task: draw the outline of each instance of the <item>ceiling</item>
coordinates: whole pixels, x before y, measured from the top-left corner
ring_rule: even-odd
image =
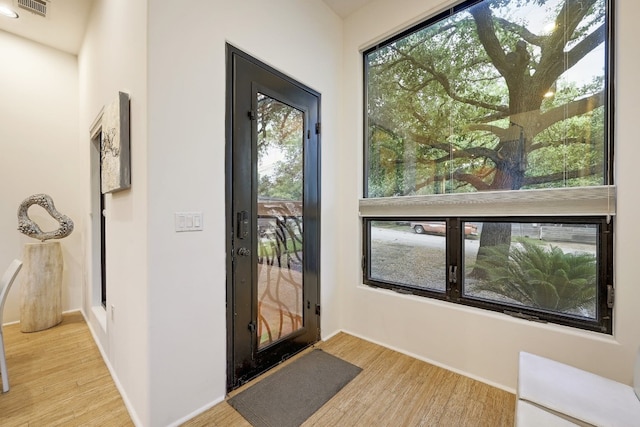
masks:
[[[94,0],[36,0],[35,3],[44,3],[46,7],[46,18],[18,5],[19,0],[0,0],[0,5],[8,6],[19,14],[19,19],[11,19],[0,15],[0,29],[57,49],[76,55],[80,48],[84,36],[89,14]]]
[[[85,32],[88,19],[94,0],[0,0],[0,5],[8,6],[19,14],[19,19],[11,19],[0,15],[0,30],[5,31],[72,54],[77,55],[79,51]],[[336,14],[343,18],[348,16],[365,5],[376,0],[323,0]],[[19,6],[19,2],[24,2],[34,1],[38,3],[44,3],[46,7],[46,18]]]
[[[353,13],[367,4],[371,3],[377,0],[323,0],[333,11],[341,17],[345,18]]]

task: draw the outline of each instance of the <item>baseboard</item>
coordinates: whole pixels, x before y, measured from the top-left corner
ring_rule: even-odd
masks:
[[[167,425],[167,427],[177,427],[190,420],[205,412],[226,399],[223,395],[222,397],[198,409],[176,421]]]
[[[62,311],[62,314],[68,314],[72,313],[81,312],[83,315],[84,318],[84,313],[82,313],[82,310],[78,308],[79,309],[73,309]],[[20,320],[14,320],[16,321],[11,321],[4,324],[3,325],[3,326],[7,326],[17,324],[21,323],[20,322]]]
[[[114,383],[122,398],[126,408],[133,423],[136,427],[143,427],[143,424],[140,420],[133,406],[127,396],[127,395],[110,363],[100,342],[97,338],[96,334],[83,309],[73,311],[80,311],[88,327],[93,339],[114,382]]]
[[[327,341],[337,335],[342,332],[349,333],[339,329],[322,338],[322,341]],[[354,335],[354,336],[356,335],[352,334],[350,335]]]

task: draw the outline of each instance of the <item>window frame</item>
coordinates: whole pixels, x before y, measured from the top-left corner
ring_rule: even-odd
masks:
[[[614,227],[616,208],[616,191],[614,180],[614,121],[615,33],[614,29],[615,0],[605,0],[604,85],[606,94],[604,102],[604,127],[603,186],[494,191],[469,193],[452,193],[416,196],[369,197],[369,164],[370,160],[368,101],[368,66],[367,55],[448,17],[452,16],[485,0],[454,1],[452,5],[362,51],[363,101],[363,196],[359,204],[362,230],[362,278],[365,285],[491,311],[504,313],[527,320],[551,323],[613,335],[614,261]],[[464,233],[460,231],[463,221],[484,222],[490,221],[513,222],[574,223],[595,223],[599,228],[597,257],[598,269],[598,283],[595,319],[581,318],[470,297],[463,294],[464,266],[457,262],[464,260],[463,247]],[[371,278],[371,222],[376,220],[413,222],[440,220],[447,220],[446,247],[446,282],[445,293]],[[456,283],[452,284],[450,268],[456,264]]]
[[[613,300],[613,221],[604,216],[576,217],[525,216],[493,217],[428,217],[367,217],[362,220],[363,251],[362,274],[363,285],[386,289],[403,294],[407,294],[436,299],[462,305],[506,314],[521,319],[543,323],[553,323],[612,335]],[[584,317],[565,315],[556,312],[546,311],[522,305],[503,303],[497,301],[464,295],[465,278],[464,273],[464,235],[462,224],[465,222],[549,223],[568,224],[593,224],[598,226],[597,253],[597,281],[596,314],[594,320]],[[445,220],[447,225],[446,240],[446,273],[445,288],[444,292],[371,278],[371,223],[375,221],[395,221],[406,222],[439,221]]]
[[[603,0],[606,8],[605,19],[606,37],[604,43],[605,54],[604,75],[604,85],[606,89],[606,99],[604,103],[605,115],[604,127],[605,149],[603,161],[605,169],[603,175],[605,181],[602,187],[614,186],[614,124],[615,86],[614,82],[615,70],[615,31],[614,27],[615,13],[615,0]],[[369,120],[367,112],[368,100],[367,94],[368,76],[368,66],[366,58],[368,54],[385,47],[409,35],[449,17],[468,9],[477,4],[489,0],[454,0],[452,5],[423,19],[403,30],[380,41],[369,47],[362,50],[363,112],[363,192],[363,197],[368,198],[369,179],[367,166],[370,159],[370,153],[367,136],[369,127]],[[460,194],[458,193],[446,193],[450,194]]]

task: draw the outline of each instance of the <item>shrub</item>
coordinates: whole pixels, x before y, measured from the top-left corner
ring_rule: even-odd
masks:
[[[519,238],[516,244],[509,246],[502,245],[487,248],[486,255],[478,261],[475,267],[483,271],[483,278],[474,286],[474,291],[487,291],[502,295],[530,307],[561,312],[576,310],[592,305],[596,297],[596,256],[588,253],[565,253],[558,247],[552,245],[548,247]]]

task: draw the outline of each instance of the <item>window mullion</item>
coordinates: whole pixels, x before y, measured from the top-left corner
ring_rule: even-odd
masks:
[[[447,256],[447,279],[446,292],[448,300],[457,301],[460,299],[462,278],[461,273],[461,248],[462,234],[460,224],[460,220],[456,218],[448,218],[447,223],[446,250]]]

